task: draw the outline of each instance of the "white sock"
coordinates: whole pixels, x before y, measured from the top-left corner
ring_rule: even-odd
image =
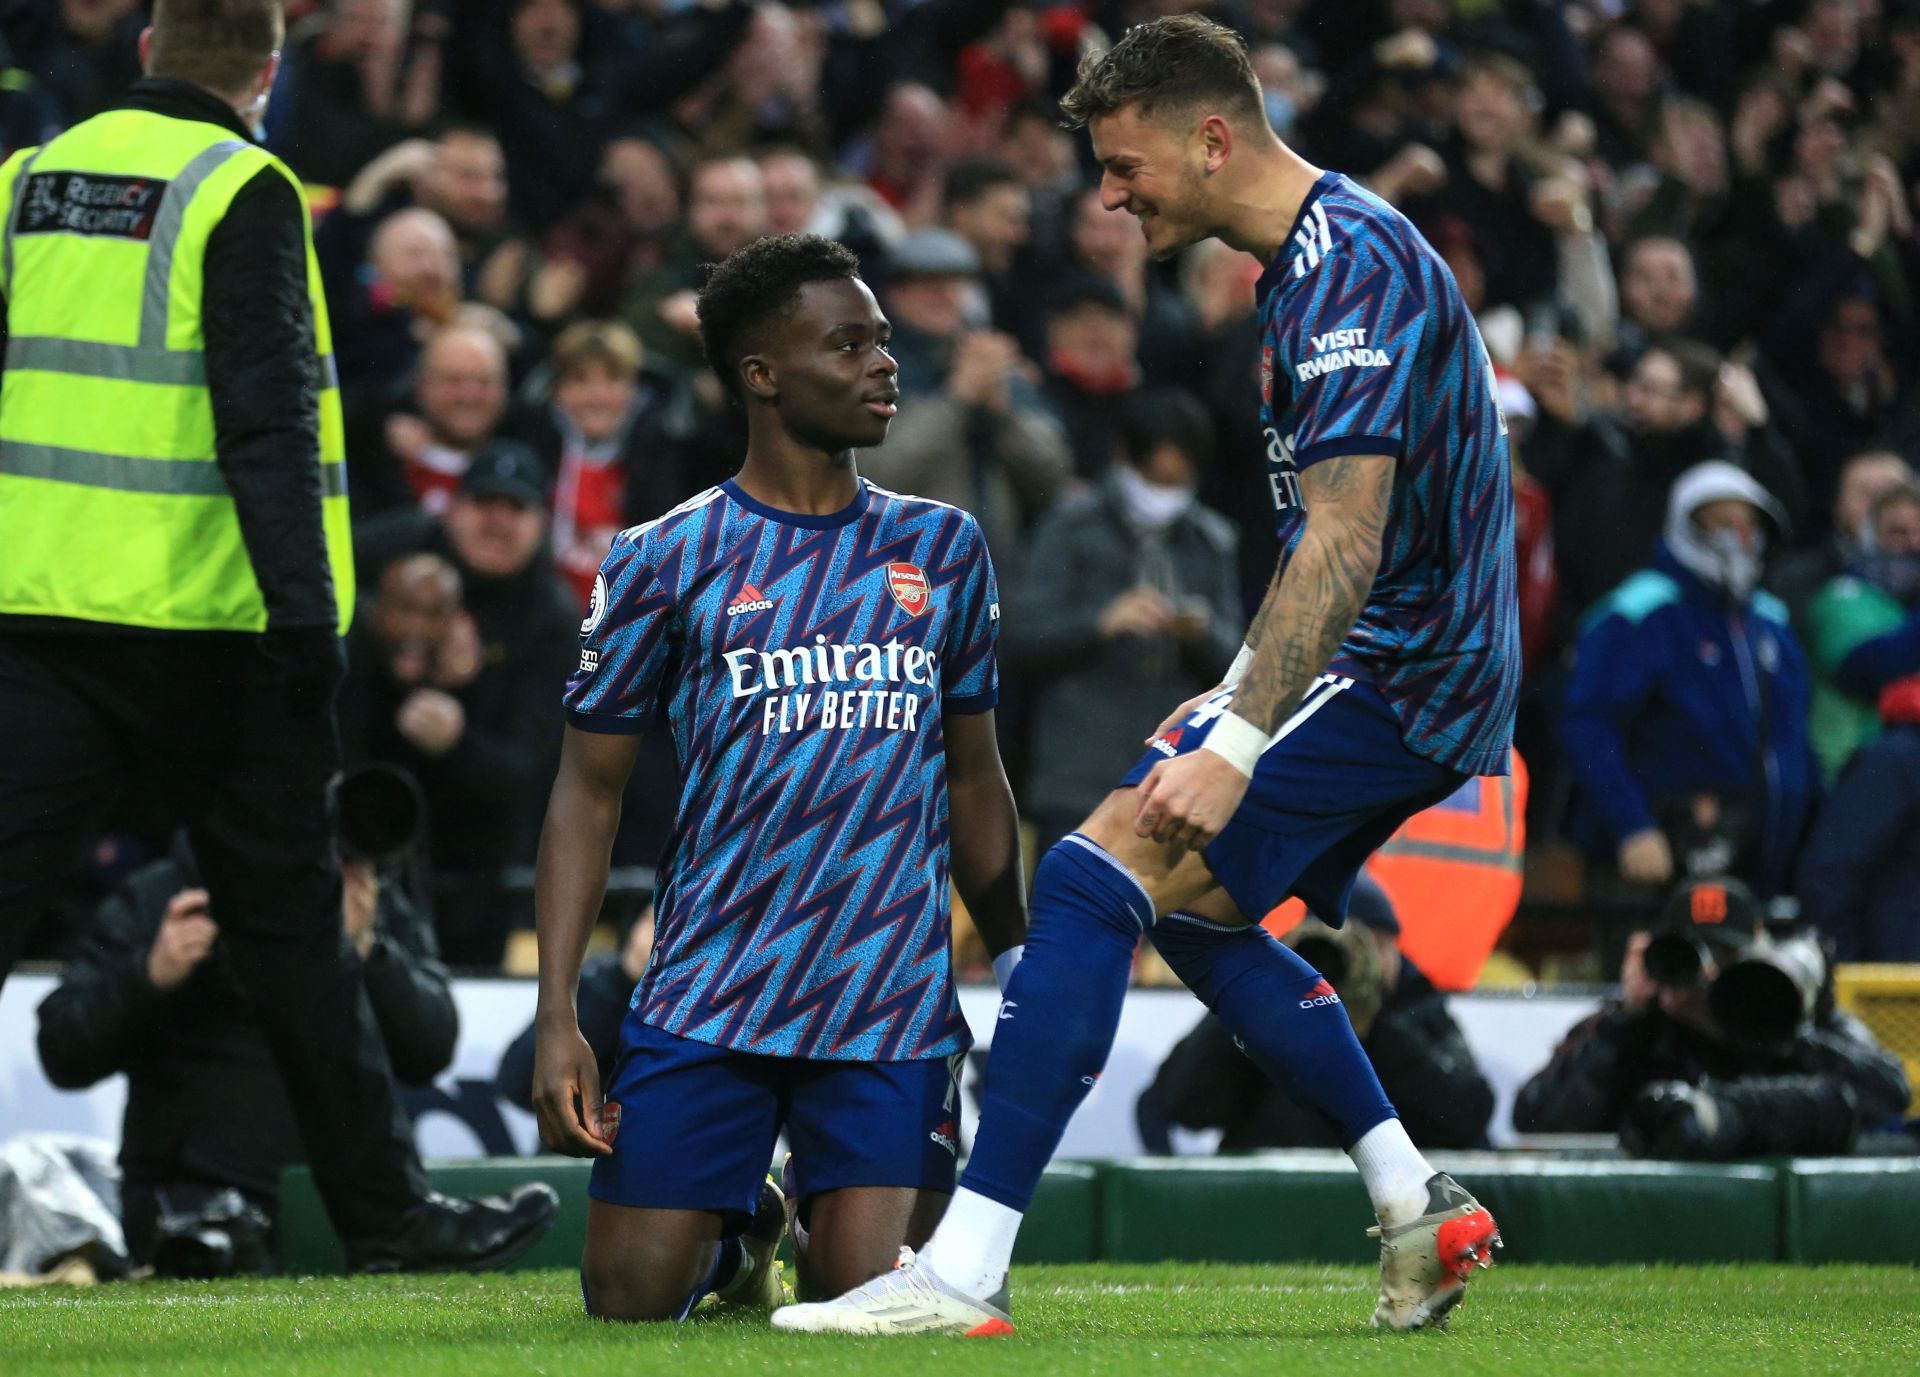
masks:
[[[977,1299],[991,1299],[1005,1286],[1012,1251],[1024,1214],[962,1187],[957,1190],[933,1236],[918,1256],[940,1277],[959,1292]]]
[[[1394,1116],[1373,1127],[1348,1152],[1361,1174],[1377,1216],[1382,1224],[1392,1226],[1412,1221],[1426,1212],[1428,1201],[1427,1181],[1436,1173],[1412,1142],[1399,1119]]]

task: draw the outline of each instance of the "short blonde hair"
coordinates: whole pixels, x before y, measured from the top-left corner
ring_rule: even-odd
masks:
[[[580,321],[566,328],[556,338],[550,353],[554,376],[559,379],[575,376],[588,366],[599,364],[618,376],[631,380],[639,375],[644,362],[644,347],[634,331],[623,323],[604,321]]]

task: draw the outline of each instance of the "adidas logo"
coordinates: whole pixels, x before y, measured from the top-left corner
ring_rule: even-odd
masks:
[[[765,596],[751,582],[743,585],[738,598],[726,607],[725,611],[728,618],[753,614],[773,609],[773,601]]]
[[[1308,997],[1299,1001],[1299,1006],[1302,1010],[1332,1005],[1338,1005],[1342,1002],[1331,985],[1323,976],[1308,993]]]
[[[1179,755],[1178,746],[1183,732],[1183,728],[1176,728],[1162,736],[1155,738],[1151,744],[1152,748],[1170,758]]]

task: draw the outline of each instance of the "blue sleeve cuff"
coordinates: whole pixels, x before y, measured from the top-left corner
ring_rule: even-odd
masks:
[[[942,708],[944,712],[966,715],[977,715],[993,710],[997,704],[997,688],[979,694],[962,696],[951,695],[943,697]]]
[[[638,734],[648,729],[650,722],[645,718],[589,713],[568,708],[565,713],[569,724],[579,729],[600,734]]]
[[[1294,451],[1294,461],[1297,468],[1304,469],[1327,458],[1357,454],[1374,454],[1387,455],[1399,462],[1404,456],[1404,441],[1381,436],[1363,436],[1335,436]]]

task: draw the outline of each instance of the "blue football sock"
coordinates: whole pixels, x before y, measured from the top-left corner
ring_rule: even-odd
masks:
[[[744,1261],[744,1248],[738,1235],[721,1238],[717,1249],[713,1266],[706,1280],[689,1295],[681,1310],[675,1317],[675,1321],[685,1321],[705,1296],[722,1288],[734,1279]]]
[[[1006,990],[992,1041],[978,1132],[962,1183],[967,1189],[1023,1213],[1071,1118],[1104,1067],[1116,1033],[1138,939],[1155,918],[1149,895],[1114,858],[1086,837],[1074,833],[1052,847],[1039,864],[1030,898],[1030,926],[1024,954]]]
[[[1337,997],[1308,963],[1257,925],[1226,926],[1184,912],[1162,918],[1148,934],[1169,966],[1214,1013],[1252,1059],[1290,1098],[1326,1113],[1337,1126],[1343,1147],[1351,1148],[1366,1132],[1396,1114]]]

